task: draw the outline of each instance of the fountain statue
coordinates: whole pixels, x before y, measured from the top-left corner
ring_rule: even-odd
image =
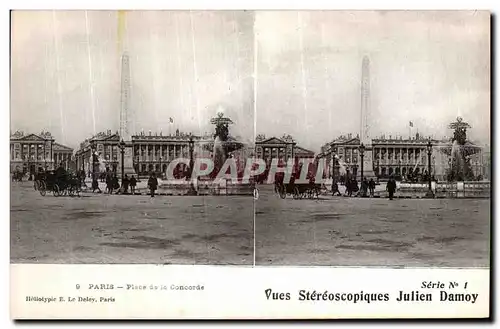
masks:
[[[464,122],[462,118],[458,117],[456,121],[448,125],[448,127],[454,130],[453,136],[451,140],[452,144],[450,148],[443,150],[450,158],[449,167],[447,173],[447,177],[448,181],[465,181],[474,179],[474,175],[470,163],[470,157],[477,152],[477,149],[467,146],[467,139],[466,130],[471,127],[468,123]]]
[[[240,149],[244,146],[243,143],[237,141],[229,135],[229,125],[234,123],[232,120],[224,116],[222,112],[219,112],[216,117],[212,118],[210,122],[216,126],[215,129],[213,145],[207,144],[207,148],[211,149],[213,153],[212,153],[214,165],[214,169],[212,173],[214,179],[215,178],[228,157],[230,153]]]

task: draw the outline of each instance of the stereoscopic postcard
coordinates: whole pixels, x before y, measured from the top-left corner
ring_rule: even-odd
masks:
[[[491,110],[490,13],[486,11],[368,11],[162,10],[13,10],[11,14],[10,203],[11,318],[16,319],[318,319],[489,318],[490,314],[491,178]]]

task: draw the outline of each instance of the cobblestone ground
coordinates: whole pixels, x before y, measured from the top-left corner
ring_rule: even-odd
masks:
[[[80,197],[55,197],[49,193],[44,197],[34,190],[31,181],[11,184],[11,262],[16,263],[143,263],[166,264],[220,264],[253,265],[253,198],[233,196],[211,197],[161,197],[109,195],[85,193]]]
[[[324,196],[321,200],[294,200],[290,197],[283,199],[278,198],[269,186],[259,187],[259,200],[256,204],[256,265],[287,265],[374,266],[445,267],[489,267],[490,223],[490,200],[456,199],[397,199],[390,201],[386,199],[368,199]]]
[[[145,263],[168,264],[222,264],[253,265],[254,211],[255,206],[256,265],[331,266],[489,267],[490,223],[490,200],[452,199],[366,199],[324,196],[317,200],[293,200],[290,196],[283,200],[274,194],[271,186],[259,186],[259,200],[254,203],[253,197],[237,196],[179,197],[167,196],[158,197],[109,195],[85,193],[82,197],[55,197],[48,193],[44,198],[34,190],[30,181],[11,185],[11,262],[16,263]]]

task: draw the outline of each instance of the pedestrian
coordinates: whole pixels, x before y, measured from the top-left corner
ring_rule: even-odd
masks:
[[[332,186],[332,196],[335,196],[336,193],[338,196],[341,196],[341,193],[340,193],[337,181],[333,181]]]
[[[124,194],[128,194],[128,188],[130,181],[128,177],[128,175],[125,175],[122,181],[122,193]]]
[[[351,189],[354,194],[355,192],[355,197],[358,193],[359,195],[360,188],[356,179],[354,177],[352,180],[352,185]]]
[[[157,190],[158,182],[155,173],[153,172],[149,178],[148,181],[148,186],[150,190],[151,196],[152,197],[154,197],[155,193],[156,188]]]
[[[113,190],[117,189],[117,191],[120,187],[117,175],[115,174],[117,173],[114,173],[112,179],[111,184],[112,182],[112,190]]]
[[[107,173],[106,178],[106,191],[108,194],[112,194],[113,189],[112,178],[111,174],[109,173]]]
[[[368,195],[368,181],[366,177],[364,177],[361,183],[361,197],[367,197]]]
[[[133,194],[135,194],[135,189],[137,182],[137,181],[133,174],[130,180],[130,182],[131,194],[135,195]]]
[[[374,197],[375,183],[375,181],[371,178],[368,184],[369,189],[370,193],[370,197]]]
[[[346,180],[346,183],[345,181],[347,196],[350,197],[351,197],[353,192],[353,180]]]
[[[389,195],[389,199],[392,200],[393,200],[394,193],[396,190],[396,182],[392,176],[391,177],[387,183],[386,190],[388,191]]]
[[[97,179],[97,177],[98,176],[94,175],[92,177],[92,191],[94,194],[95,190],[98,190],[98,193],[102,193],[101,189],[100,191],[99,183]]]

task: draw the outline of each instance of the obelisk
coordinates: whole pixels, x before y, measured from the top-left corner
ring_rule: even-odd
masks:
[[[129,129],[129,109],[130,87],[130,68],[129,57],[127,51],[127,46],[125,42],[126,26],[126,11],[118,11],[118,52],[121,56],[121,77],[120,110],[120,139],[125,142],[123,161],[123,166],[124,174],[129,175],[135,174],[135,171],[133,167],[133,147],[131,139],[131,135]],[[120,165],[118,169],[121,174],[122,164],[121,153],[120,156]]]
[[[368,179],[376,177],[373,168],[373,149],[369,126],[370,108],[370,62],[368,57],[364,56],[362,63],[361,86],[361,114],[360,141],[365,147],[363,162],[363,176]]]

